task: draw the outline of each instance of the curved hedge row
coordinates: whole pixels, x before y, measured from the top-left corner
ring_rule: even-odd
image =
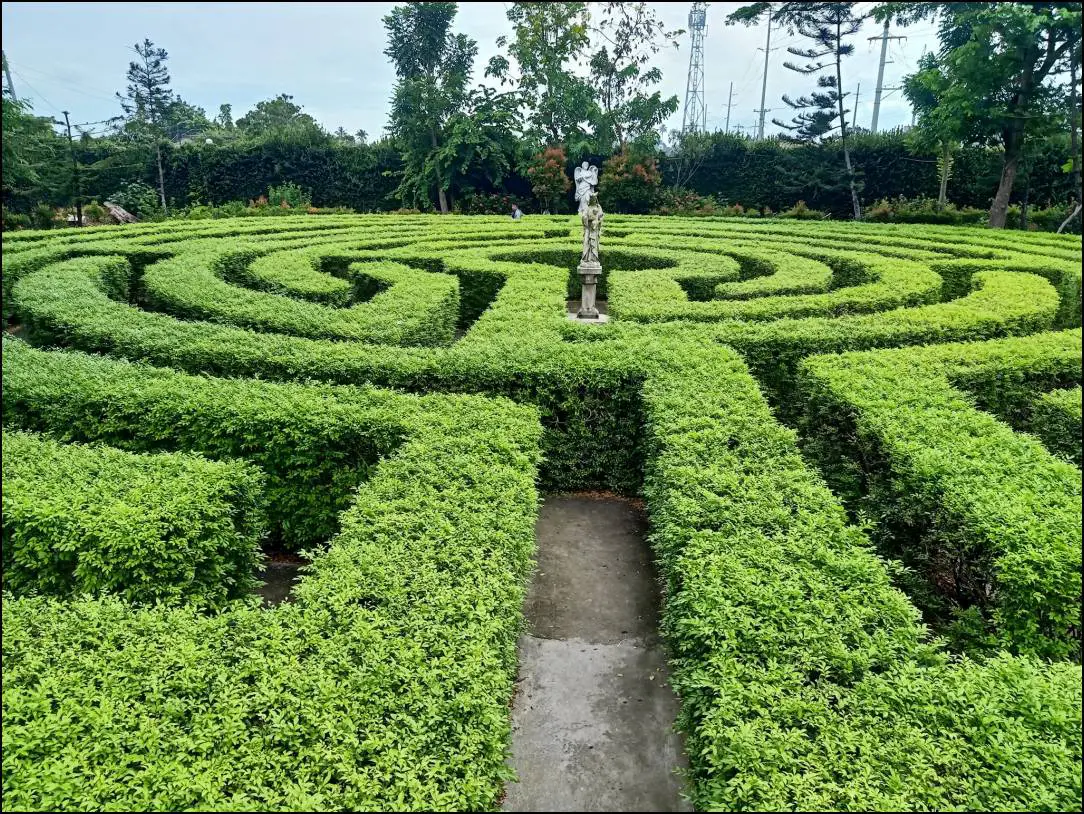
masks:
[[[186,392],[212,394],[223,413],[221,427],[246,426],[258,438],[289,436],[280,422],[289,416],[295,430],[316,439],[337,414],[358,435],[383,435],[390,421],[405,433],[400,444],[351,498],[328,549],[317,556],[295,591],[295,602],[260,611],[254,598],[208,616],[194,606],[141,610],[113,599],[60,602],[44,598],[4,599],[3,783],[5,808],[47,810],[78,808],[355,810],[491,808],[501,794],[521,607],[533,547],[538,421],[533,409],[476,397],[415,397],[380,391],[214,380],[71,354],[17,349],[20,343],[5,343],[4,362],[15,352],[20,376],[38,362],[116,382],[114,393],[132,389],[149,415],[176,416]],[[96,422],[98,406],[70,404],[67,413],[87,427]],[[128,427],[155,442],[155,427]],[[62,378],[53,378],[56,398],[67,398]],[[289,408],[307,399],[318,409],[294,412]],[[257,459],[258,443],[239,451]]]
[[[881,545],[938,586],[928,611],[972,647],[1003,647],[1048,658],[1080,660],[1081,568],[1081,474],[1079,468],[1057,461],[1039,444],[975,408],[952,384],[955,377],[998,379],[999,390],[1006,387],[1004,372],[1014,369],[1080,379],[1081,336],[1079,330],[992,342],[814,357],[803,362],[801,380],[809,451],[818,458],[837,492],[850,499],[855,510],[879,517]]]
[[[1051,357],[1048,339],[1006,340],[1003,351],[940,374],[913,393],[916,403],[963,387],[965,423],[914,424],[908,455],[972,452],[967,437],[944,438],[974,418],[1031,462],[1017,472],[1003,466],[1009,518],[1022,533],[1041,503],[1057,556],[995,537],[982,564],[998,581],[997,603],[975,604],[987,638],[931,639],[915,603],[930,613],[929,590],[875,550],[772,415],[794,422],[811,409],[797,385],[809,386],[810,355],[860,351],[924,360],[942,343],[1031,335],[1080,323],[1079,238],[856,224],[607,217],[601,293],[609,299],[611,322],[587,326],[566,319],[566,299],[578,297],[578,224],[571,218],[335,218],[169,225],[4,242],[4,299],[33,342],[149,362],[175,371],[5,342],[5,425],[48,431],[65,440],[100,440],[135,451],[174,449],[254,462],[266,472],[273,533],[297,548],[339,532],[298,590],[299,602],[267,612],[236,604],[213,618],[137,615],[123,605],[18,599],[19,633],[5,633],[5,683],[22,688],[4,711],[37,751],[5,752],[5,798],[84,807],[113,796],[135,807],[485,808],[495,805],[503,778],[509,684],[533,518],[532,466],[539,465],[543,488],[644,490],[667,591],[664,620],[698,808],[1079,808],[1081,791],[1079,642],[1061,624],[1080,602],[1068,577],[1074,549],[1067,506],[1076,469],[968,405],[970,400],[1033,433],[1042,394],[1078,383],[1079,338]],[[86,631],[133,630],[131,654],[171,624],[201,667],[193,697],[212,700],[205,722],[194,700],[158,750],[136,742],[142,771],[125,787],[112,775],[86,793],[73,791],[59,755],[76,767],[122,760],[118,750],[89,755],[33,703],[38,673],[73,686],[76,706],[93,703],[92,677],[123,707],[137,660],[108,651],[80,658],[51,648],[36,661],[28,636],[68,643]],[[802,440],[830,437],[849,398],[905,404],[910,390],[884,378],[832,391],[840,406]],[[116,745],[159,726],[166,707],[154,700],[85,735]],[[938,529],[979,533],[965,501],[937,502],[921,475],[906,498],[934,511]],[[1023,553],[1051,600],[1027,600],[1023,571],[1008,573],[1002,560]],[[403,323],[366,333],[381,296]],[[397,396],[369,386],[486,396]],[[157,677],[179,656],[143,654]],[[1053,485],[1033,503],[1028,478],[1038,473]],[[438,289],[458,292],[459,306],[427,296]],[[293,700],[285,717],[270,706],[287,691]],[[69,797],[33,798],[41,788],[64,788]],[[218,727],[223,743],[193,748]],[[281,383],[205,378],[205,374],[277,380]],[[869,534],[881,543],[888,525],[872,524]],[[223,618],[238,619],[239,648]],[[899,506],[879,491],[886,517]]]

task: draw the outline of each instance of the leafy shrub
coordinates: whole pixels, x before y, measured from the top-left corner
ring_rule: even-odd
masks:
[[[1054,460],[1041,445],[979,411],[949,384],[961,373],[970,384],[978,380],[995,381],[999,392],[1010,388],[1016,371],[1037,371],[1058,380],[1080,381],[1081,336],[1077,331],[979,343],[808,358],[801,366],[809,450],[823,465],[837,491],[849,499],[852,507],[882,518],[878,536],[884,549],[922,573],[936,590],[919,590],[929,617],[963,646],[980,650],[992,646],[1046,658],[1080,660],[1081,564],[1081,481],[1079,468]],[[983,621],[973,642],[976,619],[965,614],[973,608]],[[965,627],[952,626],[952,619],[964,611]]]
[[[901,195],[896,200],[882,199],[866,210],[863,217],[869,222],[880,222],[915,223],[962,225],[985,225],[988,217],[988,211],[972,208],[958,209],[951,203],[939,209],[935,198],[923,197],[908,199]]]
[[[252,466],[238,462],[219,463],[183,454],[136,455],[108,448],[65,445],[34,435],[4,431],[3,436],[3,578],[5,591],[59,596],[114,593],[134,603],[187,602],[220,609],[228,599],[246,595],[255,585],[259,538],[263,532],[262,475]]]
[[[527,164],[525,172],[530,181],[532,190],[543,209],[555,214],[571,188],[572,183],[565,170],[567,158],[564,148],[560,146],[551,146],[532,156]]]
[[[826,213],[816,210],[807,208],[805,201],[799,200],[795,205],[788,209],[778,213],[777,217],[783,219],[806,220],[824,220],[829,217]]]
[[[518,202],[509,194],[481,193],[472,192],[465,195],[457,205],[463,214],[480,215],[510,215],[514,204]],[[413,214],[417,210],[400,210],[400,214]]]
[[[109,196],[109,199],[138,218],[142,221],[157,221],[163,219],[165,215],[162,209],[159,193],[156,189],[140,181],[133,181],[126,184]]]
[[[42,597],[4,600],[3,651],[4,805],[13,809],[103,808],[208,809],[487,810],[496,807],[508,772],[505,755],[523,601],[534,542],[538,419],[536,411],[502,401],[459,396],[413,397],[382,391],[316,389],[321,408],[295,420],[294,427],[315,439],[326,420],[361,396],[375,408],[369,417],[349,409],[351,431],[366,434],[365,420],[389,415],[409,425],[406,441],[351,498],[338,534],[295,588],[295,600],[268,612],[238,601],[213,616],[186,607],[137,610],[112,598],[60,602]],[[223,388],[257,385],[220,381]]]
[[[613,156],[604,162],[599,182],[599,194],[604,208],[615,212],[635,214],[647,213],[653,205],[661,183],[661,177],[654,157],[638,155],[630,151]]]
[[[1080,386],[1072,389],[1061,389],[1043,394],[1033,401],[1029,429],[1040,438],[1050,451],[1062,456],[1074,463],[1077,467],[1081,467],[1082,409],[1082,395]]]
[[[312,205],[310,194],[292,182],[286,182],[278,186],[273,185],[269,188],[266,201],[268,206],[285,209],[306,210]]]
[[[699,195],[687,189],[678,189],[664,188],[659,191],[651,210],[652,215],[673,215],[686,217],[707,216],[726,214],[713,198]]]
[[[267,476],[268,515],[278,542],[295,550],[326,540],[337,528],[337,513],[350,503],[353,491],[365,480],[379,456],[395,448],[402,435],[402,425],[391,416],[383,415],[362,392],[353,401],[341,399],[329,410],[330,391],[264,383],[218,381],[78,354],[47,354],[4,338],[4,426],[46,431],[63,440],[102,441],[132,451],[183,450],[225,460],[244,458],[259,466]]]
[[[50,229],[56,226],[56,212],[52,207],[47,204],[42,203],[35,206],[30,215],[30,219],[33,227],[37,229]]]
[[[29,228],[31,227],[31,218],[28,214],[15,212],[10,210],[4,205],[2,214],[3,222],[3,230],[6,231]]]

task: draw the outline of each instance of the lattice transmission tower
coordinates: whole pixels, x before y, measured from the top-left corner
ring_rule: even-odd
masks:
[[[704,57],[704,39],[706,27],[706,9],[708,4],[704,2],[694,2],[690,11],[688,19],[691,42],[690,58],[683,117],[682,132],[689,133],[706,130],[707,111],[705,102]]]

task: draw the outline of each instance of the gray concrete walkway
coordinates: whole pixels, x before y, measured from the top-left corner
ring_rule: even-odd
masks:
[[[530,630],[519,641],[519,680],[513,708],[512,763],[521,781],[508,784],[503,811],[690,811],[676,768],[686,766],[680,737],[672,731],[678,704],[669,686],[664,654],[657,634],[658,588],[646,539],[644,517],[625,501],[569,496],[547,498],[537,523],[538,563],[525,608]]]

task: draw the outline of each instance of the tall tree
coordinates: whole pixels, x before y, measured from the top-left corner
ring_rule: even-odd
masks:
[[[455,2],[425,2],[396,6],[383,20],[388,36],[388,45],[384,52],[393,62],[398,77],[393,94],[389,131],[400,144],[404,157],[404,175],[399,194],[416,194],[418,189],[436,189],[440,211],[445,215],[450,211],[447,195],[452,176],[446,163],[446,129],[451,118],[465,107],[469,96],[468,90],[473,60],[477,52],[477,43],[462,34],[453,34],[450,29],[457,10]]]
[[[26,210],[36,203],[55,199],[70,182],[70,164],[64,160],[67,154],[66,147],[54,131],[51,119],[33,115],[32,108],[26,100],[16,100],[5,91],[2,100],[2,184],[4,205]]]
[[[130,137],[153,144],[156,154],[161,204],[164,212],[168,212],[165,193],[161,143],[165,136],[164,121],[174,101],[173,93],[169,87],[170,77],[165,64],[169,53],[163,48],[156,48],[151,40],[147,39],[133,47],[139,59],[130,63],[127,75],[128,84],[126,95],[116,94],[125,114],[124,133]]]
[[[279,96],[259,102],[253,109],[237,120],[236,127],[245,136],[256,139],[309,143],[322,143],[328,141],[328,136],[312,116],[303,112],[303,107],[293,102],[293,96],[281,93]]]
[[[913,150],[926,153],[933,152],[937,153],[939,179],[938,211],[947,205],[947,187],[951,174],[955,152],[964,136],[960,122],[951,109],[942,105],[941,101],[949,89],[950,81],[943,72],[933,54],[926,54],[920,59],[917,72],[903,78],[903,91],[917,116],[915,127],[908,132],[907,139]]]
[[[222,130],[229,131],[234,129],[235,125],[232,116],[232,104],[225,103],[220,105],[218,114],[214,120],[214,124]]]
[[[663,100],[660,91],[650,89],[661,82],[662,74],[658,67],[648,67],[652,57],[666,46],[678,47],[677,39],[684,30],[667,31],[653,10],[644,2],[606,2],[600,22],[594,31],[604,43],[592,56],[590,62],[591,80],[601,111],[597,119],[597,128],[602,141],[611,149],[615,146],[622,152],[626,152],[630,143],[652,134],[654,143],[658,140],[656,129],[678,108],[679,98],[675,95]]]
[[[574,154],[586,149],[588,136],[585,126],[593,115],[593,92],[586,79],[576,74],[576,64],[589,44],[587,5],[580,2],[514,2],[506,14],[514,29],[513,39],[501,35],[497,40],[498,47],[507,48],[507,54],[492,57],[484,73],[518,89],[528,110],[528,138],[543,146],[569,145]],[[512,72],[511,61],[516,63],[517,73]]]
[[[784,95],[783,100],[790,108],[800,111],[789,125],[773,119],[773,123],[795,133],[799,139],[809,141],[825,137],[838,129],[855,220],[861,220],[862,216],[854,169],[850,154],[844,99],[848,94],[843,92],[842,59],[854,52],[854,46],[844,40],[858,33],[865,17],[857,12],[855,3],[843,2],[757,2],[741,8],[727,16],[728,25],[738,21],[749,25],[767,14],[775,23],[812,42],[809,48],[788,47],[787,52],[809,61],[804,66],[787,61],[784,66],[801,74],[816,74],[828,69],[829,73],[817,77],[818,90],[796,100]]]
[[[1081,2],[1001,3],[997,2],[956,3],[887,3],[877,9],[879,17],[893,16],[902,24],[933,18],[939,19],[940,50],[936,59],[949,84],[938,106],[958,121],[970,141],[999,143],[1005,154],[999,183],[990,208],[989,226],[1004,229],[1010,197],[1029,143],[1044,137],[1065,125],[1066,106],[1054,78],[1069,71],[1071,58],[1081,39]]]

